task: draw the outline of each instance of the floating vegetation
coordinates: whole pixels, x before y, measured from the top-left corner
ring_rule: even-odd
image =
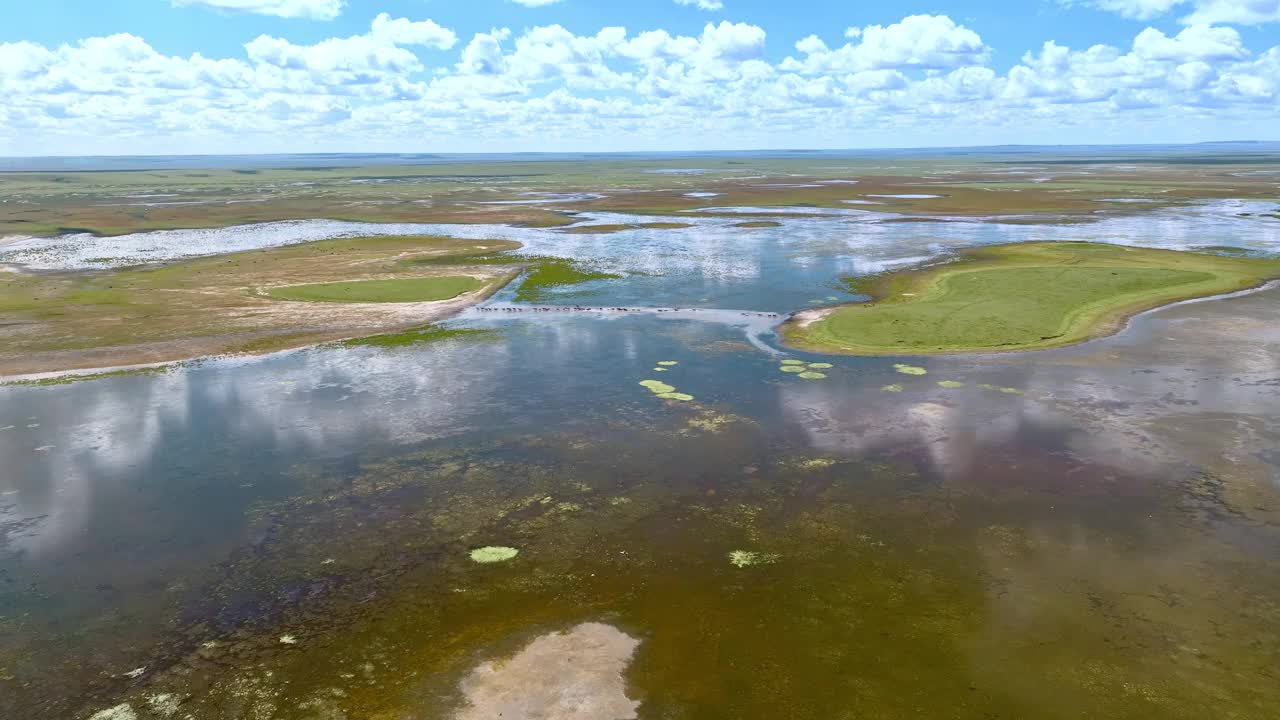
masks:
[[[664,399],[686,402],[691,401],[695,398],[693,396],[685,393],[675,392],[658,393],[657,397]]]
[[[836,461],[830,458],[808,458],[795,463],[798,468],[809,470],[825,469],[835,465]]]
[[[131,706],[126,703],[99,712],[91,716],[88,720],[137,720],[138,716]]]
[[[656,365],[667,367],[675,366],[679,364],[678,361],[667,360],[665,361],[659,361]]]
[[[718,413],[710,411],[704,411],[700,416],[689,420],[686,426],[690,429],[695,429],[710,433],[714,433],[720,431],[729,425],[743,420],[743,418],[735,415],[723,413]]]
[[[803,361],[795,359],[784,359],[779,362],[783,365],[802,365],[806,364]]]
[[[903,386],[899,384],[890,384],[882,387],[881,390],[887,392],[899,393],[903,391]]]
[[[964,387],[965,383],[957,381],[946,380],[937,382],[938,386],[951,389]]]
[[[656,367],[654,369],[653,367],[653,372],[668,372],[668,368]]]
[[[999,389],[1001,393],[1018,395],[1022,395],[1025,393],[1021,390],[1016,388],[1008,387],[1003,387]]]
[[[638,383],[657,395],[667,394],[675,392],[676,388],[660,381],[654,380],[645,380]]]
[[[806,372],[805,366],[801,365],[786,365],[779,367],[780,371],[788,373],[801,373]]]
[[[632,499],[628,497],[622,496],[617,496],[609,499],[608,501],[610,505],[615,507],[625,505],[632,503]]]
[[[991,390],[993,391],[999,389],[995,386],[987,383],[983,383],[978,385],[979,388],[985,390]]]
[[[902,374],[919,376],[926,375],[927,371],[925,368],[906,364],[894,364],[894,369],[898,372]]]
[[[780,559],[780,555],[771,553],[764,553],[752,551],[739,550],[735,550],[729,553],[729,562],[736,567],[740,568],[744,568],[757,565],[771,564],[776,562]]]
[[[831,363],[820,362],[818,363],[811,363],[807,366],[811,369],[816,370],[821,370],[830,369],[834,367]]]
[[[808,371],[798,373],[798,377],[805,379],[811,380],[824,379],[828,377],[826,374],[818,372]]]
[[[475,562],[485,564],[509,561],[517,556],[519,552],[517,549],[503,546],[487,546],[472,550],[470,553],[470,559]]]

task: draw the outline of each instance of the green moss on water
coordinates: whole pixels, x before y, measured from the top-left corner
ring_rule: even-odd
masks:
[[[813,380],[824,379],[828,377],[826,374],[818,372],[808,371],[798,373],[798,377],[804,379]]]
[[[835,366],[830,363],[820,362],[818,363],[812,363],[808,364],[808,368],[814,370],[821,370],[830,369]]]
[[[678,401],[686,402],[694,400],[693,396],[685,393],[675,392],[657,393],[657,397],[664,399]]]
[[[780,372],[797,374],[806,372],[806,368],[802,365],[784,365],[779,368]]]
[[[795,365],[797,366],[806,364],[803,361],[795,359],[785,359],[780,361],[780,364],[785,365]]]
[[[469,554],[470,559],[474,562],[484,564],[503,562],[513,559],[519,554],[519,550],[515,548],[500,546],[487,546],[472,550]]]
[[[676,388],[660,381],[654,380],[645,380],[638,383],[648,389],[653,393],[658,395],[675,392]]]

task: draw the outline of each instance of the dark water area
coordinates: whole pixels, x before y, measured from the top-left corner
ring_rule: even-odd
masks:
[[[206,360],[159,374],[0,390],[0,716],[19,718],[450,718],[470,700],[458,684],[478,662],[514,652],[532,638],[587,622],[609,623],[640,641],[624,677],[640,718],[1091,717],[1272,718],[1280,700],[1280,360],[1280,289],[1166,308],[1137,318],[1121,335],[1062,350],[1019,355],[912,358],[824,357],[778,348],[768,313],[848,299],[835,278],[969,243],[1080,230],[958,227],[959,240],[932,228],[847,236],[796,222],[761,236],[726,229],[585,238],[526,231],[526,251],[625,263],[626,277],[553,292],[541,306],[682,308],[681,312],[534,312],[507,291],[449,323],[493,332],[403,348],[316,348],[258,358]],[[1196,225],[1241,246],[1267,249],[1277,242],[1269,226],[1221,217]],[[486,545],[519,549],[515,559],[486,566],[468,555]],[[660,399],[640,382],[661,381],[692,400]],[[1182,243],[1185,230],[1148,238],[1153,244]],[[787,359],[824,378],[782,371]]]

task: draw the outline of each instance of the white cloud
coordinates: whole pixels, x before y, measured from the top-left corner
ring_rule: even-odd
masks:
[[[200,6],[216,9],[276,16],[286,18],[303,18],[321,20],[332,20],[339,16],[345,4],[345,0],[170,0],[175,6]]]
[[[1165,14],[1173,8],[1186,2],[1188,0],[1084,0],[1083,4],[1102,10],[1112,12],[1127,18],[1138,20],[1149,20]],[[1064,5],[1076,4],[1071,0],[1064,0]]]
[[[718,11],[724,8],[723,3],[719,0],[675,0],[676,4],[683,6],[694,6],[701,10],[710,11]]]
[[[1182,21],[1190,24],[1201,23],[1228,23],[1252,25],[1280,22],[1280,0],[1198,0],[1195,10]]]
[[[1083,4],[1100,10],[1112,12],[1127,18],[1138,20],[1150,20],[1166,15],[1176,8],[1180,10],[1190,6],[1190,12],[1179,19],[1185,25],[1212,24],[1231,24],[1258,25],[1280,21],[1280,0],[1058,0],[1065,5]]]
[[[820,38],[812,35],[796,43],[796,49],[805,56],[802,60],[787,58],[782,69],[813,74],[837,71],[854,72],[864,70],[897,68],[945,69],[969,65],[984,65],[990,53],[978,34],[944,16],[914,15],[886,27],[878,25],[863,28],[853,27],[846,30],[844,35],[852,41],[832,51]]]
[[[911,16],[891,25],[851,28],[835,48],[815,34],[795,43],[796,56],[775,63],[766,58],[766,29],[746,23],[708,22],[696,36],[608,27],[581,36],[559,25],[477,32],[460,48],[455,33],[428,20],[416,21],[381,14],[363,34],[305,44],[263,35],[232,57],[166,56],[139,37],[123,33],[53,48],[30,42],[0,43],[0,152],[230,151],[335,148],[467,150],[627,147],[896,144],[1029,141],[1034,131],[1043,140],[1114,138],[1111,130],[1145,122],[1159,132],[1194,126],[1219,136],[1225,127],[1276,127],[1280,109],[1280,48],[1248,48],[1241,33],[1229,27],[1193,24],[1172,35],[1150,28],[1137,33],[1128,48],[1099,45],[1077,48],[1046,41],[1005,73],[987,66],[991,50],[977,33],[943,16]],[[1147,129],[1135,139],[1169,139]]]
[[[564,0],[510,0],[518,4],[527,7],[543,7],[561,2]]]

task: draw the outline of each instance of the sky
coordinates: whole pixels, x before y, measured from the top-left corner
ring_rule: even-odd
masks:
[[[0,9],[0,155],[90,155],[309,152],[492,152],[914,147],[1004,144],[1089,144],[1280,140],[1280,0],[900,0],[894,3],[807,0],[2,0]]]

